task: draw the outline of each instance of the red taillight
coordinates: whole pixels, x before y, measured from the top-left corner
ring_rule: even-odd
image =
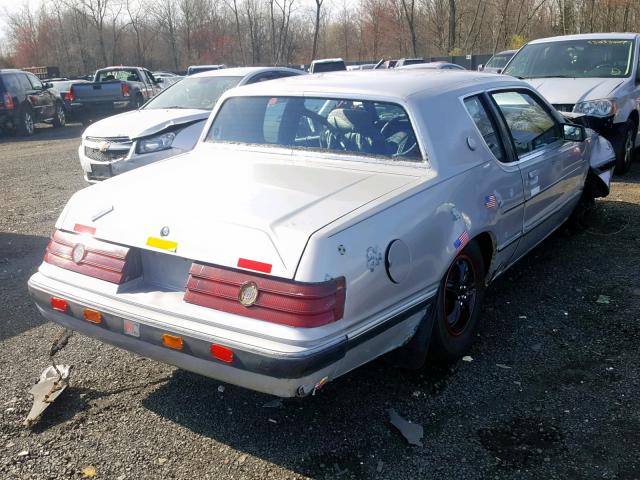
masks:
[[[52,309],[62,312],[67,312],[68,308],[68,304],[66,300],[60,298],[54,297],[52,297],[50,302],[51,304]]]
[[[75,99],[75,95],[73,86],[71,86],[69,91],[65,94],[65,99],[70,102],[73,102]]]
[[[184,300],[191,303],[239,315],[296,327],[308,328],[321,326],[342,319],[345,300],[345,282],[343,277],[320,283],[304,283],[281,279],[258,276],[243,272],[194,263],[191,267]],[[241,286],[253,283],[257,288],[257,297],[247,296],[252,302],[249,307],[240,302]]]
[[[3,102],[5,109],[10,110],[14,109],[15,107],[15,103],[13,98],[9,93],[5,93],[3,96]]]
[[[122,93],[123,97],[129,97],[130,95],[130,90],[128,84],[124,83],[122,83]]]
[[[211,355],[215,358],[222,361],[226,363],[233,363],[233,351],[226,347],[216,344],[212,344],[210,348]]]
[[[45,252],[44,261],[55,266],[113,283],[118,284],[140,275],[140,264],[138,252],[129,248],[102,241],[92,238],[58,230],[53,234]]]

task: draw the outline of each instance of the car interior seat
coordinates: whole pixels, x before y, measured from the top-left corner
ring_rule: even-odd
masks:
[[[340,132],[344,141],[344,149],[348,151],[361,152],[377,154],[387,154],[387,147],[384,138],[378,129],[374,126],[374,118],[367,110],[361,109],[342,109],[338,108],[333,110],[327,117],[328,124]],[[329,148],[339,148],[337,142],[338,138],[330,138],[328,141]]]

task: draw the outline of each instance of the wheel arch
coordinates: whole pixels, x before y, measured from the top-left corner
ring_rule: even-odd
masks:
[[[636,127],[636,134],[637,132],[638,127],[640,124],[640,115],[637,110],[633,109],[631,112],[628,119],[634,122],[634,123]]]
[[[484,231],[475,236],[473,239],[479,246],[481,250],[485,269],[485,273],[487,281],[491,278],[492,266],[496,248],[496,243],[494,234],[489,231]]]

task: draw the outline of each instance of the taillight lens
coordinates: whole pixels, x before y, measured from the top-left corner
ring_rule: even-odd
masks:
[[[128,84],[124,83],[122,83],[122,93],[123,97],[129,97],[130,95],[130,90]]]
[[[73,102],[75,99],[75,95],[73,86],[71,86],[69,91],[65,94],[65,99],[70,102]]]
[[[15,103],[13,98],[9,93],[5,93],[3,96],[3,102],[5,109],[10,110],[14,109],[15,107]]]
[[[239,315],[295,327],[309,328],[321,326],[337,321],[343,317],[345,298],[345,281],[343,277],[319,283],[305,283],[269,277],[254,275],[244,272],[194,263],[191,267],[184,300],[190,303]],[[257,294],[249,307],[239,301],[242,287],[251,283],[257,287]]]
[[[130,279],[138,277],[141,272],[139,252],[134,249],[101,241],[91,237],[57,230],[52,236],[45,252],[44,262],[69,270],[106,281],[111,283],[120,284]]]

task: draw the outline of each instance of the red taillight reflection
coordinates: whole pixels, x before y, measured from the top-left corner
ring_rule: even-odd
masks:
[[[244,272],[194,263],[191,268],[184,300],[191,303],[239,315],[290,326],[306,328],[318,327],[341,319],[344,313],[345,293],[345,281],[343,277],[319,283],[304,283],[270,277],[254,275]],[[257,286],[258,292],[254,302],[249,306],[244,306],[239,299],[241,287],[251,281]]]
[[[68,308],[68,304],[66,300],[60,298],[54,297],[52,297],[50,302],[51,304],[52,309],[62,312],[67,312]]]

